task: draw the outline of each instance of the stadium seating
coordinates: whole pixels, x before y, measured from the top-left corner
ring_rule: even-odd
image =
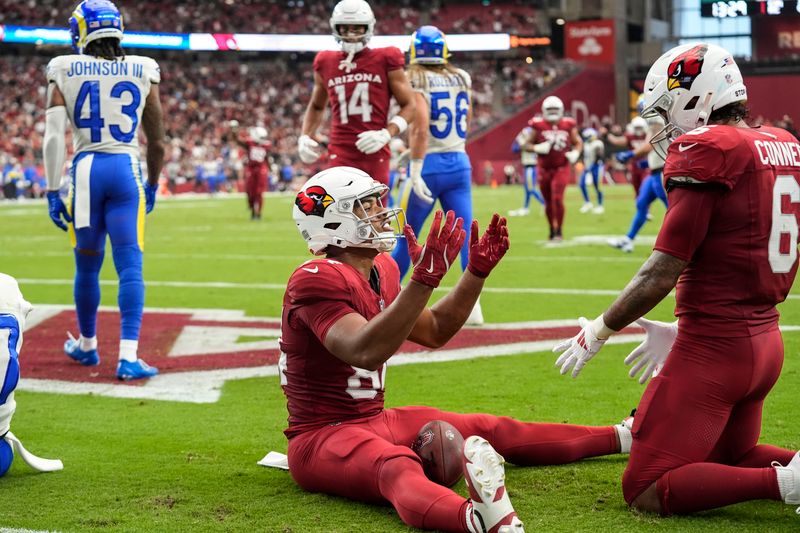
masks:
[[[167,1],[145,0],[137,2],[118,2],[128,30],[189,33],[193,32],[240,33],[324,33],[329,31],[328,21],[335,1],[249,0],[232,2],[227,0],[173,0]],[[372,0],[371,4],[378,20],[376,31],[382,34],[409,34],[422,23],[438,24],[444,32],[459,33],[479,33],[502,32],[526,34],[536,34],[536,10],[521,0],[493,2],[488,6],[473,2],[459,1],[442,1],[436,2]],[[0,12],[0,24],[55,26],[64,27],[74,5],[57,0],[23,0],[5,4]]]

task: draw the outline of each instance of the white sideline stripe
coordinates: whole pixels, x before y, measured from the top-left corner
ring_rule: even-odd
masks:
[[[295,261],[302,260],[306,256],[293,255],[243,254],[229,254],[187,253],[169,253],[147,252],[146,256],[150,258],[177,259],[184,258],[189,259],[234,260],[248,261],[257,260],[280,261]],[[595,262],[618,263],[643,263],[643,258],[633,256],[607,257],[577,256],[520,256],[506,256],[503,261],[552,263],[553,262]],[[65,257],[73,258],[71,249],[59,252],[48,251],[30,252],[0,251],[0,256],[23,257]]]
[[[278,365],[268,365],[259,367],[227,369],[220,370],[180,372],[161,374],[152,378],[143,386],[123,386],[111,384],[86,383],[38,379],[21,378],[17,389],[30,392],[73,394],[94,394],[108,397],[146,399],[195,403],[214,403],[218,401],[225,382],[230,380],[278,376]],[[393,356],[390,361],[391,366],[400,365],[452,361],[484,357],[492,357],[532,352],[549,351],[558,340],[539,341],[476,347],[464,349],[402,353]],[[643,333],[633,335],[620,335],[609,340],[607,344],[617,344],[633,342],[639,342],[644,339]]]
[[[110,397],[133,399],[147,399],[193,403],[213,403],[219,400],[223,386],[227,380],[269,377],[278,375],[277,364],[258,367],[168,373],[158,375],[141,386],[130,386],[24,378],[19,381],[18,390],[31,392],[73,394],[93,394]],[[513,343],[446,350],[399,353],[390,359],[390,365],[415,364],[461,360],[479,357],[492,357],[525,353],[549,352],[560,339],[549,339],[541,341]],[[187,313],[195,320],[253,322],[277,321],[279,318],[255,317],[245,317],[242,310],[175,308],[144,308],[148,313]],[[522,328],[541,329],[559,327],[577,326],[577,319],[538,321],[488,324],[475,329],[507,329]],[[26,331],[62,310],[71,310],[73,306],[57,304],[37,305],[28,320]],[[620,344],[640,342],[645,338],[645,334],[628,334],[612,337],[606,344]],[[800,331],[800,325],[780,326],[783,332]],[[117,310],[112,306],[100,306],[101,310]]]
[[[160,374],[141,386],[125,386],[109,384],[86,383],[22,378],[19,383],[18,390],[33,392],[71,394],[90,394],[127,399],[146,399],[192,403],[214,403],[218,401],[226,381],[278,376],[278,365],[270,365],[258,367]],[[390,366],[454,361],[484,357],[494,357],[527,353],[550,352],[559,339],[475,347],[459,349],[396,354],[389,361]],[[626,344],[640,342],[645,338],[645,334],[628,334],[612,337],[606,344]],[[781,331],[800,331],[800,326],[782,326]],[[574,324],[576,321],[562,321]]]
[[[484,287],[482,293],[506,293],[568,295],[614,296],[619,295],[622,289],[590,289],[568,288],[542,288],[520,287]],[[149,280],[144,283],[148,286],[154,286],[184,288],[260,289],[265,290],[282,290],[286,288],[286,284],[272,283],[246,283],[224,282],[196,282],[174,281],[155,281]],[[18,278],[19,284],[42,285],[66,285],[70,286],[74,283],[72,279],[52,279]],[[115,286],[119,283],[115,280],[100,280],[100,285]],[[786,299],[800,299],[800,294],[789,294]],[[450,290],[454,287],[438,287],[438,291]],[[674,297],[674,292],[668,295]]]

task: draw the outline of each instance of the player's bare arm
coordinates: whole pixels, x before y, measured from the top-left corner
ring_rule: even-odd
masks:
[[[376,370],[394,354],[409,336],[420,314],[424,310],[433,291],[433,287],[411,281],[400,293],[396,300],[383,311],[369,321],[359,313],[351,313],[341,318],[329,329],[323,344],[332,354],[350,365],[368,370]]]
[[[388,75],[390,91],[401,108],[397,115],[403,118],[409,125],[417,117],[416,112],[417,104],[415,94],[403,69],[397,69],[389,72]],[[397,124],[390,122],[387,126],[387,130],[390,134],[393,137],[401,133],[400,128]]]
[[[629,141],[627,137],[623,135],[616,135],[612,133],[608,132],[606,136],[606,140],[610,143],[616,146],[621,147],[629,147]]]
[[[412,94],[416,101],[413,122],[409,119],[409,136],[410,154],[412,159],[424,159],[428,142],[429,130],[429,124],[428,105],[423,95],[417,92]]]
[[[570,132],[573,148],[573,149],[580,152],[583,147],[583,141],[578,131],[577,127],[571,129],[571,134]]]
[[[617,332],[644,315],[657,305],[674,288],[681,273],[689,262],[662,252],[654,251],[648,259],[614,302],[603,315],[603,319],[608,327]]]
[[[478,298],[483,288],[485,280],[465,271],[452,291],[431,307],[423,309],[408,339],[427,348],[439,348],[445,344],[459,331],[466,321]]]
[[[480,294],[486,278],[503,257],[509,248],[508,232],[506,219],[495,214],[483,235],[479,238],[479,227],[477,221],[473,221],[470,233],[470,248],[468,265],[454,289],[428,310],[422,313],[413,330],[410,339],[424,346],[436,348],[441,347],[459,331],[468,318]]]
[[[142,116],[142,126],[147,142],[146,157],[148,168],[148,184],[152,186],[156,185],[163,168],[165,155],[163,115],[159,93],[159,85],[153,84],[147,97]]]
[[[301,134],[313,137],[320,125],[322,121],[328,101],[328,96],[324,86],[323,80],[320,74],[315,72],[314,77],[314,85],[311,97],[304,116],[303,121]]]
[[[60,106],[66,106],[66,102],[62,93],[56,84],[52,82],[48,84],[48,90],[47,92],[48,96],[47,109]]]

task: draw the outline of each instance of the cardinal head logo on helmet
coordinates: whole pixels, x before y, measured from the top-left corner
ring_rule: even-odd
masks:
[[[333,199],[322,186],[313,186],[299,192],[296,198],[295,204],[305,215],[309,216],[313,215],[323,217],[327,207],[333,203]]]
[[[707,45],[698,45],[675,57],[668,67],[668,80],[667,85],[669,90],[680,88],[690,89],[694,81],[698,76],[702,69],[705,56],[708,50]]]

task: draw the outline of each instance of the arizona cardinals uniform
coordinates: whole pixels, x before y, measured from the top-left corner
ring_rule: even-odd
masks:
[[[615,453],[620,449],[614,428],[528,423],[486,414],[457,414],[422,406],[384,409],[385,364],[373,371],[352,367],[328,352],[323,343],[330,328],[346,314],[357,313],[370,320],[391,304],[400,292],[399,270],[388,253],[377,255],[370,281],[350,265],[332,259],[317,259],[304,263],[291,276],[284,296],[282,317],[280,379],[288,404],[289,426],[285,433],[289,439],[288,454],[291,475],[302,488],[368,502],[403,501],[398,511],[405,522],[416,527],[452,531],[464,515],[466,500],[449,489],[430,482],[424,477],[418,457],[410,448],[420,428],[431,420],[444,420],[456,427],[464,436],[477,435],[484,437],[510,462],[522,465],[555,464],[568,462],[591,456]],[[321,187],[309,192],[298,207],[306,214],[320,213],[331,198]],[[395,494],[401,480],[413,484],[417,490]]]
[[[341,65],[347,54],[340,51],[323,51],[318,53],[313,64],[314,71],[322,77],[331,106],[332,123],[328,150],[330,154],[329,166],[350,166],[361,169],[381,183],[388,184],[391,153],[388,144],[376,153],[368,155],[358,150],[355,145],[359,133],[386,128],[390,102],[392,96],[388,76],[389,72],[404,68],[405,59],[402,52],[396,47],[366,48],[355,55],[354,60],[356,67],[348,72]]]
[[[545,211],[551,227],[562,228],[565,211],[564,206],[564,192],[570,177],[570,165],[565,154],[572,149],[572,132],[576,125],[575,119],[568,117],[564,117],[554,124],[547,121],[540,117],[534,117],[529,123],[536,133],[531,143],[538,144],[547,141],[551,142],[551,148],[548,154],[538,154],[538,174],[540,191],[545,200]]]
[[[634,420],[632,453],[623,478],[623,492],[629,503],[655,481],[665,513],[690,512],[749,499],[780,498],[771,461],[787,464],[796,452],[758,443],[764,399],[778,378],[784,358],[776,305],[786,298],[798,270],[798,220],[800,216],[800,144],[785,130],[765,127],[751,129],[718,125],[699,128],[671,142],[664,170],[670,204],[654,249],[689,262],[677,283],[676,304],[680,330],[663,370],[647,387]],[[697,487],[702,486],[708,490],[699,495]]]

